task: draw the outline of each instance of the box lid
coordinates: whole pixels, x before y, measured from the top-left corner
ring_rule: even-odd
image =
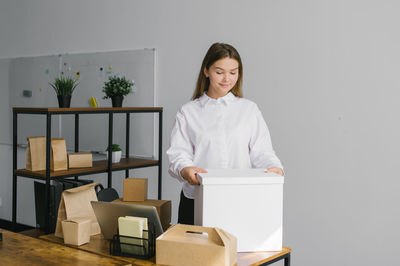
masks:
[[[76,218],[66,219],[68,220],[63,220],[62,223],[67,222],[72,223],[76,223],[78,224],[87,222],[91,222],[91,218],[89,217],[74,217]]]
[[[284,184],[284,177],[274,173],[266,173],[264,169],[206,169],[208,173],[198,173],[197,176],[200,183],[205,185],[212,184],[274,184]]]

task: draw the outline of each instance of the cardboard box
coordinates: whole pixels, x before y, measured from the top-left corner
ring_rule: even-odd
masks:
[[[92,167],[93,163],[92,157],[92,153],[88,152],[79,152],[77,153],[72,153],[68,154],[68,167],[71,168],[77,168]]]
[[[196,265],[219,266],[223,265],[227,266],[234,265],[237,263],[237,241],[234,236],[219,228],[212,228],[189,225],[178,224],[173,226],[163,234],[156,239],[156,264],[171,265],[185,265],[198,266]]]
[[[123,201],[143,201],[147,200],[148,190],[148,179],[146,178],[126,178],[123,183]]]
[[[74,219],[62,221],[62,227],[64,238],[64,243],[67,244],[78,246],[89,242],[90,240],[91,228],[91,219],[89,218],[74,218]]]
[[[55,232],[55,236],[63,238],[62,221],[68,220],[73,221],[78,218],[85,217],[90,219],[91,223],[90,231],[90,235],[95,235],[101,233],[100,227],[98,223],[92,207],[90,201],[97,201],[97,196],[94,187],[100,183],[92,183],[90,184],[70,189],[63,191],[59,207]]]
[[[198,225],[221,228],[231,233],[237,237],[238,243],[238,252],[269,251],[277,251],[282,250],[282,236],[283,198],[283,189],[284,177],[278,175],[274,173],[265,173],[264,169],[221,169],[219,170],[207,169],[208,173],[198,173],[198,179],[202,185],[196,186],[195,195],[195,208],[194,223]]]
[[[158,200],[148,199],[144,201],[139,201],[127,202],[120,199],[119,199],[112,201],[117,203],[134,204],[141,205],[152,206],[156,207],[163,229],[166,230],[170,227],[171,219],[171,201],[169,200]]]

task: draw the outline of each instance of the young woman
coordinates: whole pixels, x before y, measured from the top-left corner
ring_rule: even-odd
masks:
[[[207,171],[204,169],[239,168],[265,168],[267,172],[274,172],[283,176],[282,166],[272,147],[269,131],[260,111],[255,103],[242,97],[242,78],[243,68],[240,56],[236,49],[229,44],[215,43],[209,49],[203,61],[198,78],[195,91],[191,101],[182,106],[177,114],[175,124],[171,135],[170,146],[167,152],[169,159],[169,173],[183,183],[179,206],[178,223],[189,224],[194,224],[194,186],[199,184],[196,174]]]

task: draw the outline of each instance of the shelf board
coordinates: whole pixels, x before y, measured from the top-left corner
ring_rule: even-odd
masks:
[[[30,107],[13,107],[13,111],[18,113],[33,114],[74,114],[97,113],[127,113],[154,112],[162,112],[164,108],[160,107],[95,107],[97,108],[89,107],[81,107],[61,108],[51,107],[47,108],[47,107],[42,108]]]
[[[66,177],[84,175],[92,174],[97,173],[103,173],[108,171],[108,160],[101,160],[99,161],[93,161],[93,167],[83,168],[74,168],[66,170],[58,171],[50,171],[50,179],[54,179],[57,177]],[[144,167],[157,166],[159,162],[158,160],[154,160],[144,159],[131,157],[129,158],[121,158],[121,161],[118,163],[112,163],[112,171],[116,171],[121,170]],[[24,169],[19,169],[15,170],[16,176],[22,176],[35,178],[40,179],[46,179],[46,171],[32,171]]]

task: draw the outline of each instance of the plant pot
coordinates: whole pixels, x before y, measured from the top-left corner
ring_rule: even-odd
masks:
[[[71,96],[59,95],[57,96],[58,100],[59,106],[61,108],[69,108],[70,106]]]
[[[112,152],[112,163],[119,163],[121,158],[122,152],[123,151],[115,151],[117,152]],[[108,151],[107,153],[107,161],[108,159]]]
[[[112,103],[112,107],[122,107],[122,101],[123,103],[124,96],[113,96],[112,98],[111,96]]]

